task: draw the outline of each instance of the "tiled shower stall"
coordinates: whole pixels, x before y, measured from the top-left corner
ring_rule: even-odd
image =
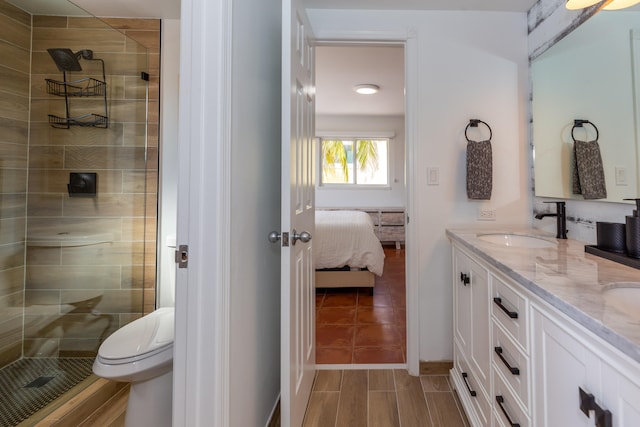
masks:
[[[155,300],[158,151],[160,20],[98,18],[87,16],[33,15],[4,0],[0,0],[0,369],[22,358],[93,357],[103,339],[124,324],[154,309]],[[48,52],[47,48],[89,49],[105,63],[106,77],[108,127],[77,126],[61,129],[49,125],[49,115],[65,117],[65,98],[47,93],[45,79],[62,80],[62,76]],[[71,172],[93,172],[97,174],[97,195],[88,197],[70,197],[67,190]],[[74,114],[105,111],[102,98],[79,97],[68,99]],[[92,61],[81,61],[84,73],[91,73]],[[83,72],[67,72],[69,80],[80,77]],[[148,82],[141,78],[142,71],[151,75]]]

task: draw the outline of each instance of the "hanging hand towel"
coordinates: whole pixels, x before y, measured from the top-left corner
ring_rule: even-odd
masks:
[[[467,145],[467,155],[466,164],[467,178],[466,182],[467,186],[467,195],[469,199],[488,200],[491,198],[492,186],[492,149],[490,139],[483,141],[469,141]]]
[[[572,182],[572,193],[578,195],[582,194],[582,193],[576,160],[575,146],[575,142],[572,148],[571,160]]]
[[[603,164],[598,142],[597,141],[583,141],[574,139],[574,154],[575,158],[574,181],[574,193],[578,190],[578,194],[582,194],[585,199],[600,199],[608,197],[607,196]]]

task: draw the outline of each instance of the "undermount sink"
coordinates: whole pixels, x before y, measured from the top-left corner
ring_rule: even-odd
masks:
[[[640,321],[640,282],[617,282],[608,284],[603,292],[604,299],[607,306],[614,308],[618,311],[627,315],[637,321]]]
[[[488,233],[486,234],[482,234],[477,236],[480,240],[491,243],[507,247],[528,248],[549,248],[557,246],[555,242],[534,236],[505,233]]]

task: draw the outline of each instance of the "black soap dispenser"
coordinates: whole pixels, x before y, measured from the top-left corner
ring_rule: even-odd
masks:
[[[633,216],[626,216],[626,245],[627,255],[634,258],[640,258],[640,198],[636,199],[624,199],[627,200],[634,200],[636,203],[636,208],[633,212]]]

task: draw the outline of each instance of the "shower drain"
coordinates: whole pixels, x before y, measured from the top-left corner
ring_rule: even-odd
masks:
[[[15,426],[48,404],[68,390],[89,376],[92,372],[93,358],[65,358],[61,359],[21,359],[0,370],[0,426]]]
[[[56,377],[38,377],[30,383],[24,386],[25,387],[31,387],[29,388],[35,387],[39,388],[45,385],[50,381],[54,379]]]

